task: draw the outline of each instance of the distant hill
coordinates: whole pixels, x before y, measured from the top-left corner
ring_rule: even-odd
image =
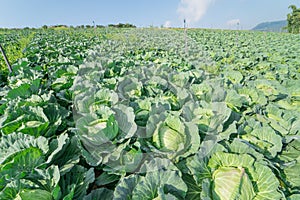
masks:
[[[286,20],[282,20],[280,21],[267,22],[261,23],[259,24],[252,29],[253,30],[258,31],[275,32],[281,32],[286,30],[281,29],[286,26],[287,26],[287,22]]]

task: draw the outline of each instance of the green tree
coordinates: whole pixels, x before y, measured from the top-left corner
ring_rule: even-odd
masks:
[[[298,8],[294,5],[290,5],[289,8],[292,9],[292,12],[287,15],[287,20],[288,22],[287,29],[289,33],[300,33],[300,8]]]

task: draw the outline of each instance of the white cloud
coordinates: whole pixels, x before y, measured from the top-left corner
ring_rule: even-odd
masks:
[[[226,25],[227,24],[229,26],[234,26],[240,24],[240,19],[234,19],[227,21]]]
[[[167,28],[171,27],[172,24],[171,21],[167,20],[169,21],[167,21],[164,23],[164,27]]]
[[[197,22],[198,21],[203,17],[207,10],[210,4],[214,2],[214,0],[181,0],[177,9],[177,13],[178,13],[181,20],[186,19],[186,20],[188,24]]]

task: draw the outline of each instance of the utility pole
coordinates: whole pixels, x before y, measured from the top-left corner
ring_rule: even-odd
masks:
[[[188,53],[188,48],[187,33],[187,26],[185,18],[184,20],[184,28],[185,42],[185,50],[186,56]]]
[[[1,43],[0,46],[0,50],[3,56],[5,61],[10,73],[12,72],[12,68],[5,53],[4,48],[3,50]]]
[[[93,26],[94,32],[96,35],[96,26],[95,21],[93,21]]]
[[[239,28],[240,22],[237,22],[237,26],[236,37],[236,46],[238,46],[239,40],[238,36],[239,38]]]

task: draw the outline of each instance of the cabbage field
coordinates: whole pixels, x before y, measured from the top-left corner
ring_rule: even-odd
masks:
[[[277,200],[281,199],[300,200],[300,35],[242,31],[191,29],[186,32],[182,29],[157,29],[153,28],[123,29],[111,28],[62,30],[49,29],[23,30],[0,30],[0,41],[13,65],[13,72],[9,74],[2,56],[0,62],[0,200],[33,200],[167,200],[176,199],[199,200]]]

